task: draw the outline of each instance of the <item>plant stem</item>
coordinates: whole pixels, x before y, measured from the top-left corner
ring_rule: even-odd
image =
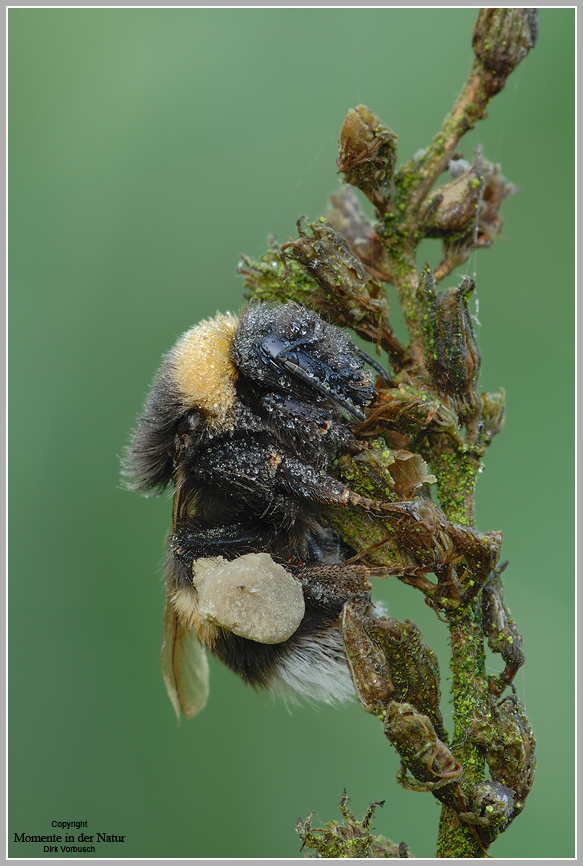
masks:
[[[384,569],[379,576],[395,575],[424,593],[429,604],[447,616],[451,645],[450,667],[454,725],[451,747],[439,712],[439,675],[430,650],[418,642],[412,629],[345,604],[341,634],[361,707],[384,720],[385,733],[402,758],[401,785],[433,794],[442,804],[436,856],[477,859],[522,810],[534,777],[535,737],[516,695],[498,700],[523,662],[522,639],[504,603],[499,558],[501,533],[475,531],[474,496],[481,455],[504,423],[504,395],[478,393],[481,358],[467,305],[475,283],[465,276],[458,287],[436,292],[436,279],[429,266],[417,267],[416,248],[424,236],[443,240],[444,258],[438,269],[441,278],[464,263],[476,246],[490,246],[501,228],[500,204],[514,189],[478,153],[472,168],[455,152],[463,135],[485,116],[486,105],[537,41],[537,18],[535,9],[481,9],[472,36],[475,58],[463,90],[430,146],[395,172],[398,137],[365,105],[350,110],[341,131],[338,163],[347,183],[359,187],[376,209],[376,224],[360,213],[356,199],[336,196],[330,219],[311,224],[311,236],[298,225],[299,238],[269,252],[261,264],[245,261],[248,288],[259,298],[304,300],[336,324],[347,326],[388,351],[395,373],[378,386],[377,401],[358,433],[371,438],[367,447],[341,457],[338,468],[345,483],[386,516],[332,509],[325,519],[368,566]],[[362,856],[372,856],[367,826],[357,827],[342,802],[341,811],[348,825],[339,831],[334,821],[321,831],[312,831],[309,820],[300,827],[303,840],[323,856],[346,856],[355,835],[363,843]],[[388,300],[379,281],[394,283],[411,341],[402,347],[390,325]],[[486,678],[485,639],[506,665],[500,677]],[[423,489],[427,461],[437,482],[439,505],[432,503]],[[453,158],[449,181],[435,190],[434,184]]]
[[[477,121],[482,118],[490,97],[484,90],[483,81],[483,67],[480,61],[475,58],[467,81],[452,111],[446,118],[442,128],[436,136],[423,157],[419,160],[418,169],[410,186],[411,194],[408,207],[405,213],[407,219],[415,219],[421,202],[425,197],[440,174],[447,169],[448,163],[452,158],[463,135],[474,126]],[[401,173],[410,172],[414,166],[411,161],[401,168]]]
[[[452,753],[464,769],[462,786],[465,793],[484,779],[485,763],[483,756],[466,735],[484,698],[485,690],[485,654],[479,598],[465,607],[458,617],[450,619],[451,656],[450,663],[455,726]],[[437,848],[437,857],[481,857],[484,850],[468,825],[461,822],[456,813],[448,806],[442,806]]]
[[[450,615],[449,622],[451,649],[450,667],[454,722],[452,753],[465,770],[461,784],[464,795],[484,779],[485,763],[483,755],[467,736],[473,720],[478,716],[487,688],[485,676],[485,653],[480,594],[455,615]],[[443,441],[432,452],[432,467],[440,482],[439,497],[443,508],[450,520],[462,525],[474,525],[474,507],[473,496],[476,474],[476,463],[469,456],[455,451],[445,437],[440,437]],[[444,804],[441,815],[437,846],[437,857],[482,857],[484,850],[475,832],[460,820],[456,812]]]

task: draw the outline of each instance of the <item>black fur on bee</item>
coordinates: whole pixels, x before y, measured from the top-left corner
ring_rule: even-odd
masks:
[[[127,453],[124,470],[132,488],[143,492],[160,491],[172,483],[174,492],[173,527],[168,540],[167,593],[166,644],[195,630],[201,642],[247,682],[274,690],[292,689],[323,700],[342,699],[352,690],[337,625],[343,602],[355,595],[367,596],[370,589],[366,567],[343,564],[351,552],[334,530],[322,528],[318,516],[322,505],[370,504],[329,473],[338,451],[356,452],[366,446],[354,434],[350,422],[361,421],[375,394],[370,374],[365,371],[364,356],[343,332],[323,321],[317,314],[292,302],[282,305],[253,304],[238,316],[218,315],[186,332],[162,362]],[[198,591],[193,582],[199,561],[231,562],[256,553],[266,553],[301,583],[306,609],[296,630],[285,640],[268,643],[237,634],[218,619],[200,617]],[[174,701],[189,716],[181,693],[186,687],[178,671],[179,655],[173,651],[164,676]]]

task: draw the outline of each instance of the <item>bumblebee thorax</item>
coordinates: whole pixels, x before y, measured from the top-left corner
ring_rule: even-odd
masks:
[[[170,359],[172,365],[174,382],[187,408],[200,408],[205,415],[209,426],[215,427],[229,426],[237,398],[236,387],[238,373],[230,355],[230,349],[234,334],[238,325],[238,317],[228,314],[204,321],[184,334],[173,349]]]

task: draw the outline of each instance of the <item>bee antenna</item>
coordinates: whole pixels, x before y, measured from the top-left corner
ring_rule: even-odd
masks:
[[[390,376],[380,363],[371,357],[361,349],[355,345],[354,348],[359,357],[375,370],[387,383],[392,384],[392,381]]]

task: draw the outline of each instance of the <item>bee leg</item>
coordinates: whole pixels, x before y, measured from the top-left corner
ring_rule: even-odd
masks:
[[[234,524],[203,529],[194,529],[190,524],[184,524],[176,527],[174,532],[169,537],[168,546],[169,552],[174,558],[192,565],[193,561],[199,558],[222,556],[228,559],[232,559],[246,552],[257,549],[261,544],[260,536],[241,524]]]
[[[166,562],[167,584],[170,591],[182,588],[192,588],[193,564],[196,560],[221,556],[230,561],[245,553],[260,549],[261,537],[239,524],[195,530],[190,524],[185,523],[177,525],[168,538],[167,547],[168,554]]]
[[[418,570],[422,574],[427,573],[427,568],[406,570],[382,566],[369,566],[359,563],[337,562],[328,564],[308,563],[295,566],[288,564],[287,568],[301,581],[306,599],[316,604],[322,604],[340,609],[348,601],[358,602],[361,606],[372,611],[369,595],[372,589],[370,577],[385,578],[390,575],[416,574]]]
[[[293,429],[298,431],[298,437],[307,438],[313,443],[321,443],[324,448],[331,444],[337,447],[355,452],[366,448],[366,443],[356,438],[351,430],[346,424],[332,418],[325,409],[299,401],[291,397],[268,393],[262,399],[263,407],[268,411],[271,424],[277,429],[287,430]]]
[[[366,602],[372,589],[369,577],[375,570],[361,564],[347,565],[340,563],[325,565],[316,565],[308,564],[291,569],[297,578],[301,581],[305,598],[315,604],[336,609],[340,612],[345,602],[351,599],[360,599]]]
[[[327,474],[320,468],[291,455],[282,449],[256,442],[230,441],[206,450],[195,469],[196,476],[205,483],[216,488],[223,488],[255,505],[254,500],[259,499],[267,508],[280,502],[285,503],[291,500],[343,506],[348,505],[382,511],[408,511],[410,506],[406,503],[382,503],[367,499],[357,494],[340,481]]]

